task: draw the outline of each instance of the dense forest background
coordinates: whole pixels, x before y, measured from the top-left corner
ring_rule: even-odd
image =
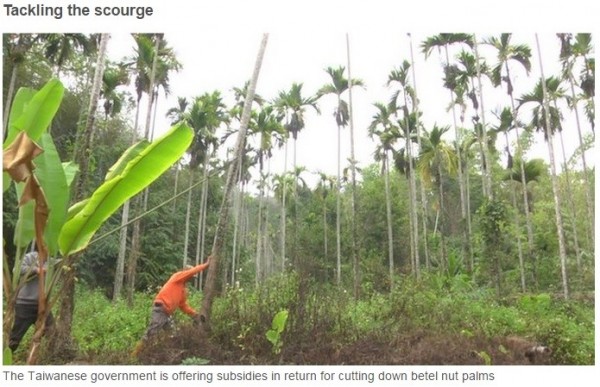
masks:
[[[372,106],[352,106],[350,91],[366,86],[359,76],[348,79],[349,62],[325,69],[331,81],[311,93],[300,82],[282,86],[279,95],[255,95],[243,157],[235,159],[231,143],[239,128],[248,85],[231,85],[231,90],[199,90],[195,96],[177,96],[177,104],[167,112],[172,124],[185,120],[196,135],[185,157],[105,223],[88,248],[72,264],[73,283],[55,307],[60,340],[47,347],[41,361],[56,364],[77,358],[99,363],[145,363],[436,364],[519,364],[526,361],[513,342],[544,343],[553,349],[551,364],[589,364],[594,362],[594,209],[595,165],[590,157],[594,147],[595,58],[591,34],[557,34],[561,49],[553,55],[563,70],[536,82],[534,89],[516,96],[514,74],[524,77],[537,65],[535,49],[511,40],[511,34],[483,37],[466,34],[440,34],[415,43],[416,55],[441,56],[440,73],[448,99],[449,124],[423,125],[410,57],[389,72],[391,91],[388,101],[372,101]],[[170,94],[170,81],[182,67],[166,35],[132,34],[130,55],[122,60],[107,59],[100,43],[105,35],[61,34],[3,35],[3,104],[5,121],[15,92],[20,87],[41,88],[49,79],[60,78],[66,89],[59,111],[49,128],[62,161],[77,160],[87,176],[77,189],[85,196],[95,189],[122,153],[137,140],[154,138],[157,101]],[[182,318],[180,331],[191,340],[173,340],[135,360],[128,355],[145,328],[152,296],[170,275],[186,265],[202,262],[210,253],[224,193],[226,173],[232,159],[240,161],[224,245],[219,260],[218,295],[213,307],[211,332],[200,335]],[[378,143],[371,164],[359,165],[352,152],[346,160],[339,157],[336,177],[296,165],[295,141],[308,127],[307,110],[331,116],[331,127],[339,132],[338,142],[365,141],[354,136],[352,111],[369,108],[374,112],[368,135]],[[18,213],[15,189],[8,189],[3,196],[4,266],[12,270],[17,250],[13,242]],[[484,96],[492,89],[504,91],[506,107],[499,112],[485,111]],[[271,173],[270,160],[275,152],[285,153],[291,167],[282,173]],[[532,158],[527,155],[536,142],[535,132],[542,133],[548,150],[547,158]],[[99,62],[104,66],[100,89],[94,97],[91,84]],[[84,141],[91,104],[96,104],[89,146]],[[496,57],[479,57],[480,46],[494,46]],[[321,102],[335,99],[335,111],[320,111]],[[577,149],[565,152],[565,138],[577,138]],[[15,355],[17,360],[25,358],[26,342]],[[198,305],[203,293],[192,291],[193,302]],[[278,332],[274,338],[264,336],[271,328]],[[288,318],[276,323],[279,311]],[[203,288],[202,277],[193,286]]]

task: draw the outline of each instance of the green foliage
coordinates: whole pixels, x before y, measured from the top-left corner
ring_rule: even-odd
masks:
[[[499,240],[504,230],[507,220],[507,211],[506,206],[503,202],[496,200],[484,202],[478,211],[480,215],[480,221],[479,219],[480,228],[486,243],[493,244]]]
[[[31,89],[21,89],[15,97],[17,103],[11,109],[9,121],[8,133],[4,144],[4,148],[12,143],[19,132],[24,131],[35,141],[43,134],[50,124],[61,103],[64,92],[64,88],[61,82],[57,79],[52,79],[46,83],[44,87],[37,92],[33,93]]]
[[[483,359],[485,365],[490,365],[492,364],[492,360],[489,354],[484,351],[477,352],[477,354],[481,359]]]
[[[285,328],[288,316],[288,310],[282,310],[277,313],[273,318],[272,323],[272,328],[267,331],[265,335],[273,347],[273,352],[276,354],[280,354],[283,343],[281,339],[281,335]]]
[[[59,242],[62,254],[66,256],[84,249],[101,225],[128,199],[142,190],[154,181],[176,161],[183,154],[190,144],[193,138],[193,134],[190,128],[183,123],[175,126],[161,138],[148,145],[135,156],[130,158],[132,152],[127,152],[124,158],[119,160],[114,170],[109,173],[109,177],[115,174],[115,176],[105,181],[92,195],[90,199],[80,211],[64,225],[60,233]]]
[[[73,335],[79,346],[80,356],[84,357],[93,354],[98,354],[112,352],[130,352],[144,333],[147,326],[152,298],[151,294],[136,293],[133,304],[130,308],[122,298],[113,304],[100,290],[89,290],[78,286],[76,294],[77,307],[74,314]]]
[[[12,365],[13,363],[13,355],[11,350],[9,347],[5,347],[3,351],[3,362],[2,364],[6,366],[7,365]]]
[[[195,366],[202,365],[206,365],[210,363],[210,360],[202,358],[196,357],[189,357],[191,358],[187,358],[182,361],[181,365],[188,365]]]

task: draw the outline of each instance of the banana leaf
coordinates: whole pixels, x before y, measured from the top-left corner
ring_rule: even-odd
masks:
[[[26,89],[18,93],[15,99],[16,106],[11,111],[11,117],[14,113],[15,118],[10,117],[11,124],[9,124],[8,133],[3,148],[5,148],[12,143],[20,131],[25,131],[33,141],[37,141],[50,124],[61,103],[64,92],[64,88],[60,81],[56,79],[52,79],[46,83],[46,85],[31,97],[31,91]]]
[[[63,256],[71,255],[86,248],[91,239],[105,221],[126,201],[147,187],[183,155],[193,140],[193,131],[186,125],[181,123],[173,127],[162,137],[153,142],[127,163],[121,173],[108,173],[113,177],[105,181],[91,196],[82,209],[66,222],[61,231],[59,238],[59,247]],[[118,167],[113,170],[121,169]]]
[[[49,210],[49,214],[44,233],[44,237],[50,256],[55,256],[58,250],[58,236],[65,221],[69,199],[69,191],[64,169],[52,138],[49,133],[44,133],[40,138],[39,144],[45,151],[34,160],[36,167],[34,173],[38,179],[45,195]]]
[[[3,145],[4,149],[12,143],[18,132],[14,125],[14,123],[22,114],[26,106],[36,93],[36,90],[29,88],[22,87],[17,92],[13,100],[9,117],[7,137]],[[10,188],[12,180],[8,174],[9,173],[3,172],[3,192]]]

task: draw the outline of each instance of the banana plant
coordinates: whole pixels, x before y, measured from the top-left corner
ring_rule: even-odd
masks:
[[[39,91],[23,88],[18,91],[11,109],[7,137],[3,147],[4,191],[14,182],[19,200],[19,215],[15,235],[15,244],[17,248],[15,267],[11,276],[5,263],[3,270],[4,280],[9,282],[7,298],[13,306],[20,277],[20,259],[24,248],[35,239],[41,268],[45,264],[47,257],[60,255],[67,263],[72,255],[85,249],[94,235],[102,225],[125,201],[134,196],[152,183],[183,155],[192,142],[194,132],[183,123],[174,126],[165,134],[151,143],[144,140],[130,147],[108,171],[103,182],[89,197],[67,209],[69,201],[69,188],[78,169],[73,163],[61,163],[52,138],[46,131],[60,105],[64,91],[63,85],[57,80],[51,80]],[[63,270],[52,270],[53,265],[49,265],[46,275],[40,273],[40,295],[38,317],[29,359],[35,359],[44,328],[45,318],[57,298],[57,292],[51,292]],[[8,332],[12,318],[5,319],[4,332]]]

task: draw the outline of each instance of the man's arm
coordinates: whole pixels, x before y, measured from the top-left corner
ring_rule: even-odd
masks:
[[[172,280],[175,281],[180,281],[185,282],[192,278],[195,275],[200,272],[201,272],[206,269],[209,265],[210,261],[210,256],[205,263],[201,264],[198,265],[187,270],[183,270],[176,273],[172,276]]]
[[[196,312],[185,300],[181,303],[180,308],[181,310],[188,315],[193,318],[198,314]]]

